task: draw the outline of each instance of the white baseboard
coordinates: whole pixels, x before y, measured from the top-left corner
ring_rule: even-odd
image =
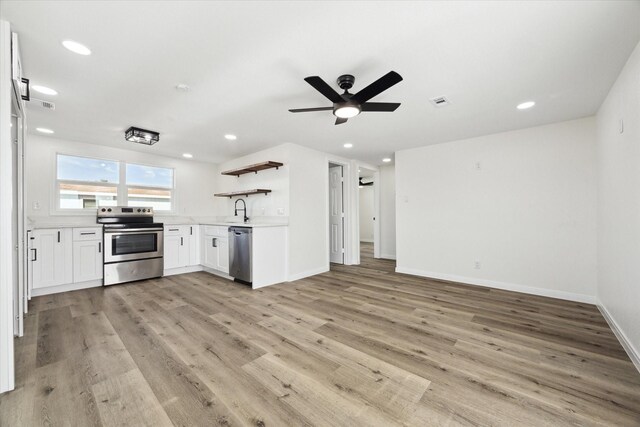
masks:
[[[54,294],[63,292],[72,291],[91,288],[96,287],[101,287],[103,284],[102,278],[98,280],[89,281],[78,283],[74,283],[62,285],[48,287],[42,288],[34,288],[31,293],[33,297]]]
[[[233,281],[235,279],[234,278],[225,273],[221,271],[204,266],[200,266],[200,270],[208,273],[214,275]]]
[[[374,240],[372,239],[361,238],[360,241],[360,242],[369,243],[374,243]]]
[[[379,258],[388,259],[396,260],[396,256],[395,254],[387,253],[381,253]]]
[[[175,268],[171,269],[165,269],[163,273],[163,276],[169,276],[174,275],[195,272],[204,270],[202,265],[194,265],[196,266],[191,266]]]
[[[602,303],[602,302],[598,300],[597,305],[598,308],[627,354],[638,371],[640,372],[640,352],[635,348],[622,330],[617,323],[611,314]]]
[[[291,274],[288,277],[287,281],[290,282],[302,279],[308,277],[327,272],[330,269],[327,267],[323,267],[312,270],[309,270],[301,273]]]
[[[592,304],[596,304],[596,297],[590,295],[573,293],[548,289],[508,283],[495,281],[484,279],[473,278],[433,272],[401,267],[396,267],[395,271],[401,273],[436,279],[494,288],[530,294],[579,302]]]

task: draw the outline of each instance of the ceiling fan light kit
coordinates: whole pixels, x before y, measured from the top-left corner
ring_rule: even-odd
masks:
[[[338,86],[345,91],[342,95],[338,94],[334,89],[318,76],[311,76],[304,79],[308,83],[333,103],[333,107],[320,107],[297,109],[290,109],[289,111],[295,113],[303,112],[326,111],[332,111],[337,118],[335,124],[341,124],[363,112],[394,112],[400,105],[400,103],[391,103],[369,102],[368,101],[394,85],[402,81],[402,77],[395,71],[391,71],[355,94],[349,92],[355,81],[355,77],[349,74],[341,75],[337,80]]]

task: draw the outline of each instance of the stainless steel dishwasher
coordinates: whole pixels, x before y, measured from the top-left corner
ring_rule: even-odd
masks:
[[[246,227],[229,227],[229,275],[239,282],[248,284],[252,284],[252,228]]]

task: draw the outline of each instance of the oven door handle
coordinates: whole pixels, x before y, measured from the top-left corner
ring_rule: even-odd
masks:
[[[146,229],[142,228],[143,229],[126,229],[126,231],[122,229],[114,230],[104,230],[104,234],[115,235],[140,234],[145,234],[162,232],[164,230],[161,228],[158,229],[154,228],[150,228]]]

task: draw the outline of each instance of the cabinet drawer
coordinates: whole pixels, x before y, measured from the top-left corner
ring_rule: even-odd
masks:
[[[226,226],[216,226],[206,225],[208,226],[204,226],[204,234],[207,236],[212,236],[227,237],[228,231],[228,227]]]
[[[184,230],[186,226],[174,225],[170,226],[164,226],[164,235],[166,236],[179,235],[184,234]]]
[[[99,227],[88,227],[86,228],[73,228],[73,241],[83,241],[102,240],[103,236],[102,237],[103,230]]]

